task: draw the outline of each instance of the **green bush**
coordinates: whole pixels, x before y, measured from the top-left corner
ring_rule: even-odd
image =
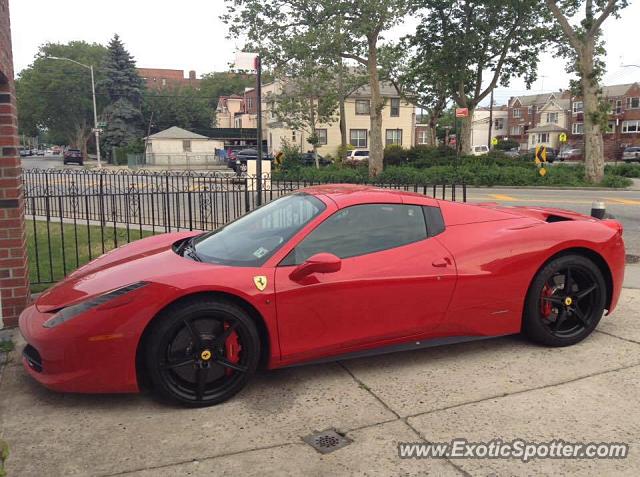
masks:
[[[408,151],[399,145],[387,145],[384,150],[384,167],[399,165],[407,163],[408,159]]]
[[[619,165],[609,165],[605,166],[605,174],[625,177],[632,178],[640,178],[640,164],[623,164]]]
[[[293,171],[297,170],[303,166],[303,161],[302,154],[299,147],[294,145],[289,144],[288,142],[284,142],[281,150],[282,154],[280,165],[280,170],[285,171]]]

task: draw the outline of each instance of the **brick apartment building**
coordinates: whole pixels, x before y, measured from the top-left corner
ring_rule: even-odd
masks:
[[[186,77],[184,70],[163,69],[145,68],[137,68],[138,73],[145,83],[148,89],[156,90],[167,89],[174,89],[182,87],[186,87],[199,88],[201,80],[197,78],[195,71],[191,70]]]
[[[20,158],[18,150],[19,141],[18,136],[10,24],[8,0],[0,0],[0,327],[16,325],[19,314],[28,302],[29,296],[29,280],[27,270],[26,244]]]
[[[565,133],[568,137],[567,147],[583,149],[584,116],[581,98],[572,96],[569,91],[559,91],[550,93],[512,97],[508,103],[508,121],[507,136],[518,141],[523,149],[530,149],[540,144],[555,148],[560,148],[559,135]],[[620,157],[623,149],[630,145],[640,145],[640,85],[637,83],[603,86],[602,95],[610,104],[610,113],[607,130],[603,132],[605,160],[614,160]]]

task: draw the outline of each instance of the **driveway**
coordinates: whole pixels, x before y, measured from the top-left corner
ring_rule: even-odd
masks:
[[[285,369],[261,374],[242,393],[223,405],[202,409],[181,409],[159,404],[147,396],[127,395],[103,396],[61,395],[43,389],[24,374],[15,351],[3,374],[0,389],[0,428],[12,451],[6,465],[9,476],[129,475],[142,476],[231,475],[429,475],[545,474],[640,475],[640,413],[637,408],[640,385],[640,290],[627,288],[615,315],[603,319],[598,329],[588,340],[571,348],[551,349],[533,345],[516,336],[314,366]],[[631,452],[625,460],[535,460],[527,463],[504,459],[399,459],[397,442],[447,442],[455,438],[477,441],[524,439],[539,442],[561,439],[571,442],[627,442]],[[354,441],[347,446],[324,456],[302,441],[303,436],[333,427]]]

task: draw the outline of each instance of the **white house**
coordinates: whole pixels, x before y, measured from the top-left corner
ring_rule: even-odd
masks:
[[[200,166],[214,163],[216,149],[224,149],[224,142],[209,139],[208,137],[191,132],[178,127],[173,127],[149,136],[146,138],[146,165],[173,166]]]
[[[506,106],[494,106],[492,113],[488,107],[480,107],[475,109],[473,113],[471,132],[471,143],[473,146],[486,145],[490,147],[491,139],[495,137],[501,138],[507,136],[508,111]],[[491,137],[489,137],[490,121],[491,116]]]

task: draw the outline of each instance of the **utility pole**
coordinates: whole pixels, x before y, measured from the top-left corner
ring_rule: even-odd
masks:
[[[259,55],[255,57],[255,65],[257,80],[256,89],[257,103],[256,107],[257,117],[257,153],[256,176],[256,191],[257,189],[256,204],[258,207],[262,205],[262,126],[262,105],[261,100],[262,96],[261,83],[261,59]]]
[[[489,120],[488,145],[487,143],[489,149],[491,149],[492,138],[493,116],[494,94],[494,88],[492,88],[491,93],[490,99]]]

